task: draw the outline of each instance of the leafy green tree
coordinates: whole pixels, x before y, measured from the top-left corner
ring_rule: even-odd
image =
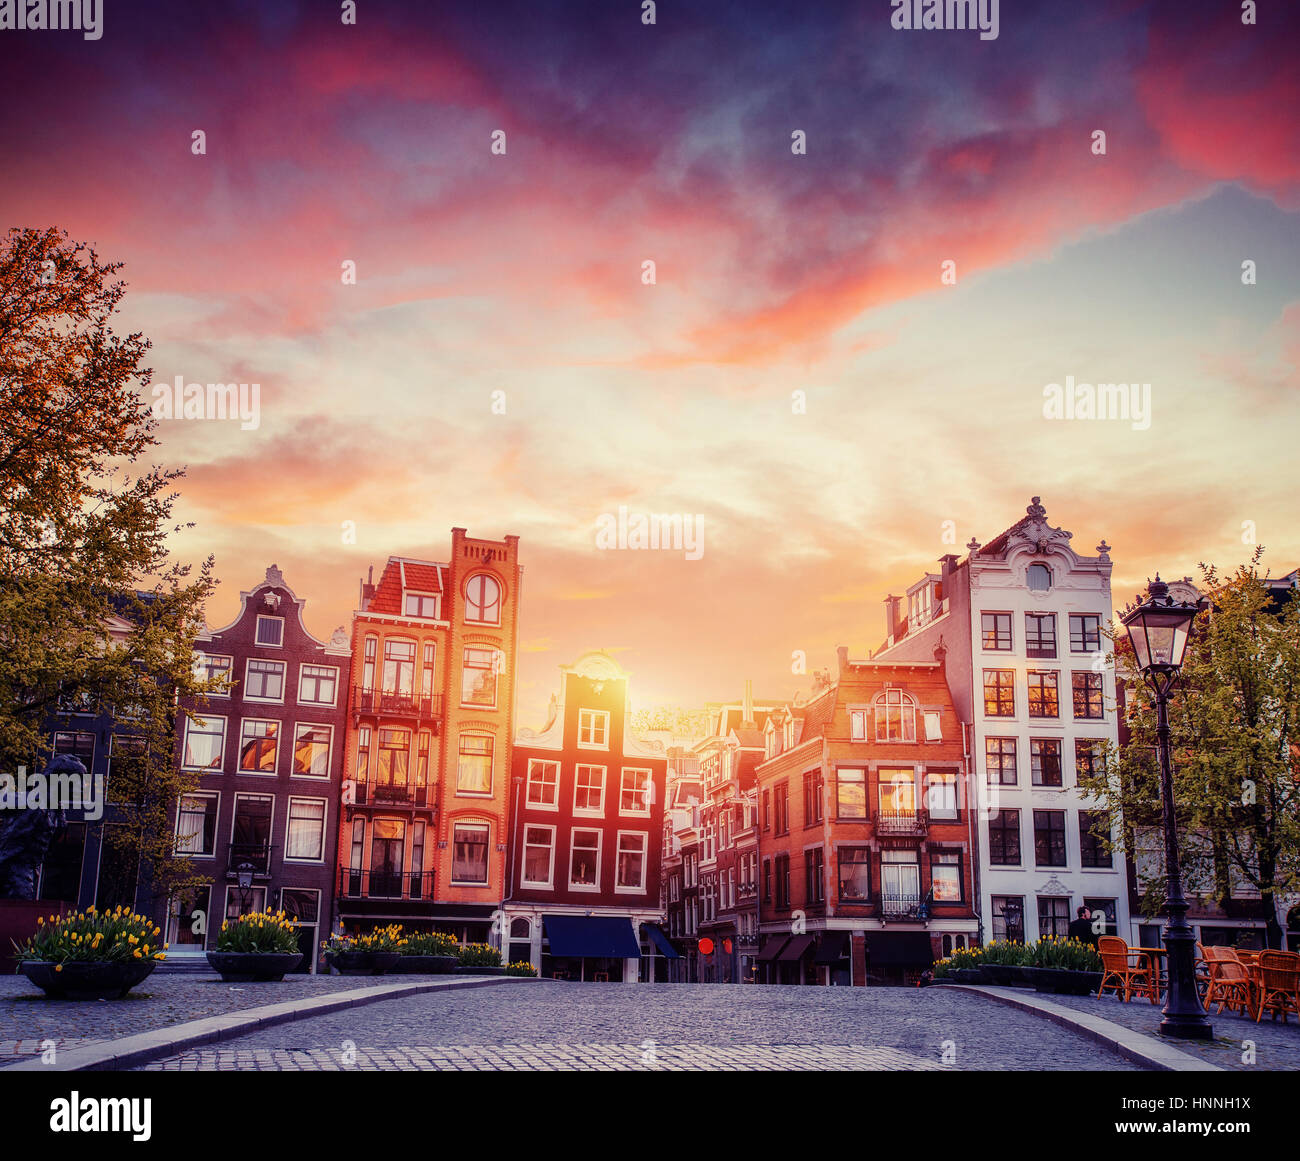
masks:
[[[141,394],[152,376],[141,364],[150,343],[139,334],[119,335],[110,326],[125,291],[117,264],[102,264],[92,248],[57,230],[14,229],[0,242],[0,771],[43,770],[51,752],[53,716],[71,704],[112,711],[117,733],[108,790],[116,824],[106,828],[106,841],[141,859],[143,879],[157,895],[202,881],[185,858],[175,856],[172,821],[178,796],[193,788],[194,776],[178,771],[174,756],[179,698],[208,690],[192,670],[192,647],[213,582],[211,557],[196,572],[169,557],[166,539],[180,528],[171,517],[180,471],[138,464],[156,447],[155,421]]]
[[[1169,698],[1175,812],[1185,892],[1224,904],[1234,887],[1257,891],[1270,947],[1282,946],[1276,906],[1300,886],[1300,594],[1268,587],[1260,564],[1262,548],[1227,576],[1211,565],[1200,565],[1205,606],[1194,624],[1181,677]],[[1130,743],[1109,757],[1104,771],[1080,783],[1123,819],[1120,834],[1130,850],[1142,851],[1139,834],[1161,835],[1155,697],[1136,671],[1127,638],[1114,639],[1119,676],[1125,682]],[[1158,914],[1165,902],[1163,845],[1156,837],[1149,865],[1138,859],[1146,914]]]

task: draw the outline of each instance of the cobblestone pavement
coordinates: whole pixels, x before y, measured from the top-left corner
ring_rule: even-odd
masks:
[[[280,983],[225,984],[215,975],[154,973],[121,1001],[51,1001],[23,976],[0,976],[0,1066],[40,1052],[43,1040],[55,1040],[56,1050],[75,1047],[266,1004],[366,986],[368,982],[386,982],[390,977],[375,981],[345,976],[290,976]]]
[[[1033,1014],[1019,1012],[974,994],[942,990],[693,985],[627,986],[550,981],[518,982],[516,986],[407,997],[271,1028],[150,1064],[150,1069],[533,1069],[760,1068],[764,1069],[927,1068],[1019,1070],[1134,1070],[1133,1065],[1098,1044]]]
[[[1210,1018],[1215,1040],[1207,1042],[1168,1041],[1184,1052],[1201,1056],[1205,1060],[1222,1068],[1245,1071],[1276,1070],[1300,1072],[1300,1022],[1290,1016],[1286,1024],[1266,1016],[1257,1024],[1250,1018],[1226,1010],[1222,1013],[1210,1012]],[[1156,1036],[1161,1017],[1161,1007],[1144,1000],[1134,1000],[1126,1004],[1114,997],[1070,997],[1054,995],[1043,997],[1059,1005],[1100,1017],[1134,1030]]]

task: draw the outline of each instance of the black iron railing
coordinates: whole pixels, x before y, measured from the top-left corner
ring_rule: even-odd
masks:
[[[372,870],[356,870],[342,867],[339,872],[339,894],[341,898],[358,899],[408,900],[413,901],[432,900],[434,892],[434,872],[415,872]]]
[[[437,720],[442,716],[443,694],[422,695],[411,692],[388,691],[358,687],[353,687],[352,712],[358,714],[379,714],[387,716],[421,720]]]
[[[230,843],[228,849],[227,877],[237,878],[242,868],[248,867],[255,877],[269,877],[272,857],[277,848],[265,843]]]
[[[416,783],[360,780],[354,782],[355,804],[361,806],[388,806],[421,808],[429,806],[434,800],[431,786]]]
[[[876,833],[883,835],[923,836],[927,833],[929,820],[927,811],[921,810],[905,811],[881,810],[877,812],[875,821]]]
[[[886,893],[877,894],[875,901],[883,918],[892,919],[916,919],[923,900],[919,895]]]

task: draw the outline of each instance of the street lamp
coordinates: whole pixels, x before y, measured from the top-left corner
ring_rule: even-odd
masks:
[[[255,868],[253,864],[244,861],[237,868],[237,881],[241,899],[242,909],[246,914],[250,905]]]
[[[1167,698],[1182,666],[1192,624],[1201,605],[1175,601],[1158,575],[1149,585],[1147,600],[1131,609],[1123,618],[1140,670],[1156,697],[1158,744],[1167,881],[1167,921],[1163,935],[1169,963],[1167,996],[1159,1029],[1162,1034],[1186,1039],[1211,1040],[1212,1030],[1196,990],[1194,960],[1194,934],[1186,919],[1188,907],[1182,888],[1174,810]]]

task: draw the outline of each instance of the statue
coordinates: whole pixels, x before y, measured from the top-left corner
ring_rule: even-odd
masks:
[[[22,809],[0,814],[0,899],[34,900],[36,896],[36,877],[54,836],[67,825],[64,810],[32,810]],[[44,772],[47,787],[53,783],[52,775],[70,773],[84,781],[86,768],[79,758],[70,754],[57,754],[52,757]]]

